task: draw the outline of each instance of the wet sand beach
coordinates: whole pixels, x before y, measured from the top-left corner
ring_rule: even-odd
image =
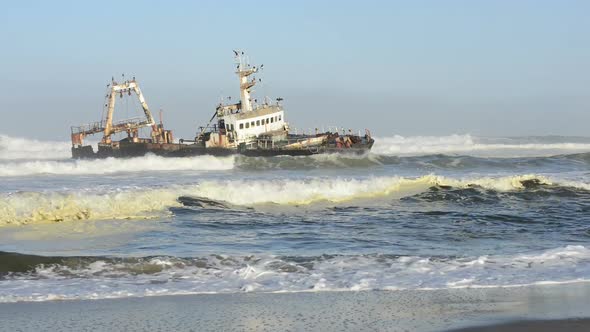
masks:
[[[557,330],[580,331],[589,326],[589,321],[578,318],[590,317],[590,286],[586,283],[572,284],[499,288],[340,292],[260,293],[208,294],[91,300],[80,300],[4,303],[0,304],[0,331],[7,331],[372,331],[441,331],[457,329],[461,331],[492,331],[500,329],[506,331],[544,331]],[[508,325],[496,325],[515,322]]]
[[[581,332],[590,331],[590,319],[565,319],[563,320],[548,320],[526,321],[519,321],[494,325],[488,326],[471,327],[454,330],[451,332],[491,332],[495,331],[514,332],[536,331],[537,332],[563,331],[574,332]]]

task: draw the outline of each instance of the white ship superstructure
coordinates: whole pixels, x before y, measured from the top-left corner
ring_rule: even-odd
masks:
[[[251,66],[247,61],[247,57],[240,51],[234,51],[237,65],[236,70],[240,85],[240,102],[233,104],[219,104],[216,110],[217,126],[218,130],[210,133],[209,138],[206,142],[206,147],[236,147],[242,144],[248,144],[262,137],[266,137],[277,140],[286,138],[289,129],[284,117],[284,112],[280,104],[281,98],[277,98],[276,103],[271,104],[267,97],[261,104],[252,97],[253,88],[258,82],[254,76],[262,67]],[[199,135],[205,134],[204,128]]]

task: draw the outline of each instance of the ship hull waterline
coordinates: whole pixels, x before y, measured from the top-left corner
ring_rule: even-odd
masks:
[[[253,157],[296,156],[307,156],[319,154],[353,154],[360,155],[369,152],[374,142],[369,143],[354,145],[350,147],[343,147],[329,146],[325,145],[314,147],[296,149],[276,148],[252,148],[244,149],[213,147],[207,147],[197,144],[165,143],[120,143],[117,147],[105,146],[99,146],[98,151],[94,152],[92,146],[72,147],[72,157],[75,159],[96,159],[113,157],[118,158],[122,158],[139,157],[151,154],[164,157],[187,157],[203,155],[222,156],[241,155]]]

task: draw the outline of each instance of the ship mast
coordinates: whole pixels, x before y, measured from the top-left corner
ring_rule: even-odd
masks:
[[[236,74],[238,75],[240,82],[240,86],[241,108],[243,112],[252,111],[252,104],[251,100],[250,89],[256,84],[256,80],[253,77],[250,81],[248,76],[250,76],[258,71],[258,67],[251,67],[247,60],[247,57],[245,56],[243,51],[238,51],[234,50],[235,57],[237,65],[237,69]]]

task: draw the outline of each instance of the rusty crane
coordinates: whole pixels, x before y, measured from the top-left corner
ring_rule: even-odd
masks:
[[[98,145],[107,146],[115,145],[119,142],[113,142],[111,136],[118,133],[125,132],[128,134],[127,140],[134,142],[146,141],[146,139],[139,138],[138,132],[140,128],[151,127],[151,138],[149,139],[151,143],[171,143],[173,139],[171,131],[164,129],[162,123],[156,124],[138,84],[135,79],[126,81],[120,84],[112,80],[110,86],[110,90],[108,94],[107,111],[105,119],[101,121],[83,125],[71,127],[71,132],[72,148],[82,147],[86,136],[103,133],[103,137]],[[123,93],[130,96],[133,92],[136,94],[144,113],[145,117],[137,117],[113,122],[113,118],[115,107],[116,95],[123,97]]]

